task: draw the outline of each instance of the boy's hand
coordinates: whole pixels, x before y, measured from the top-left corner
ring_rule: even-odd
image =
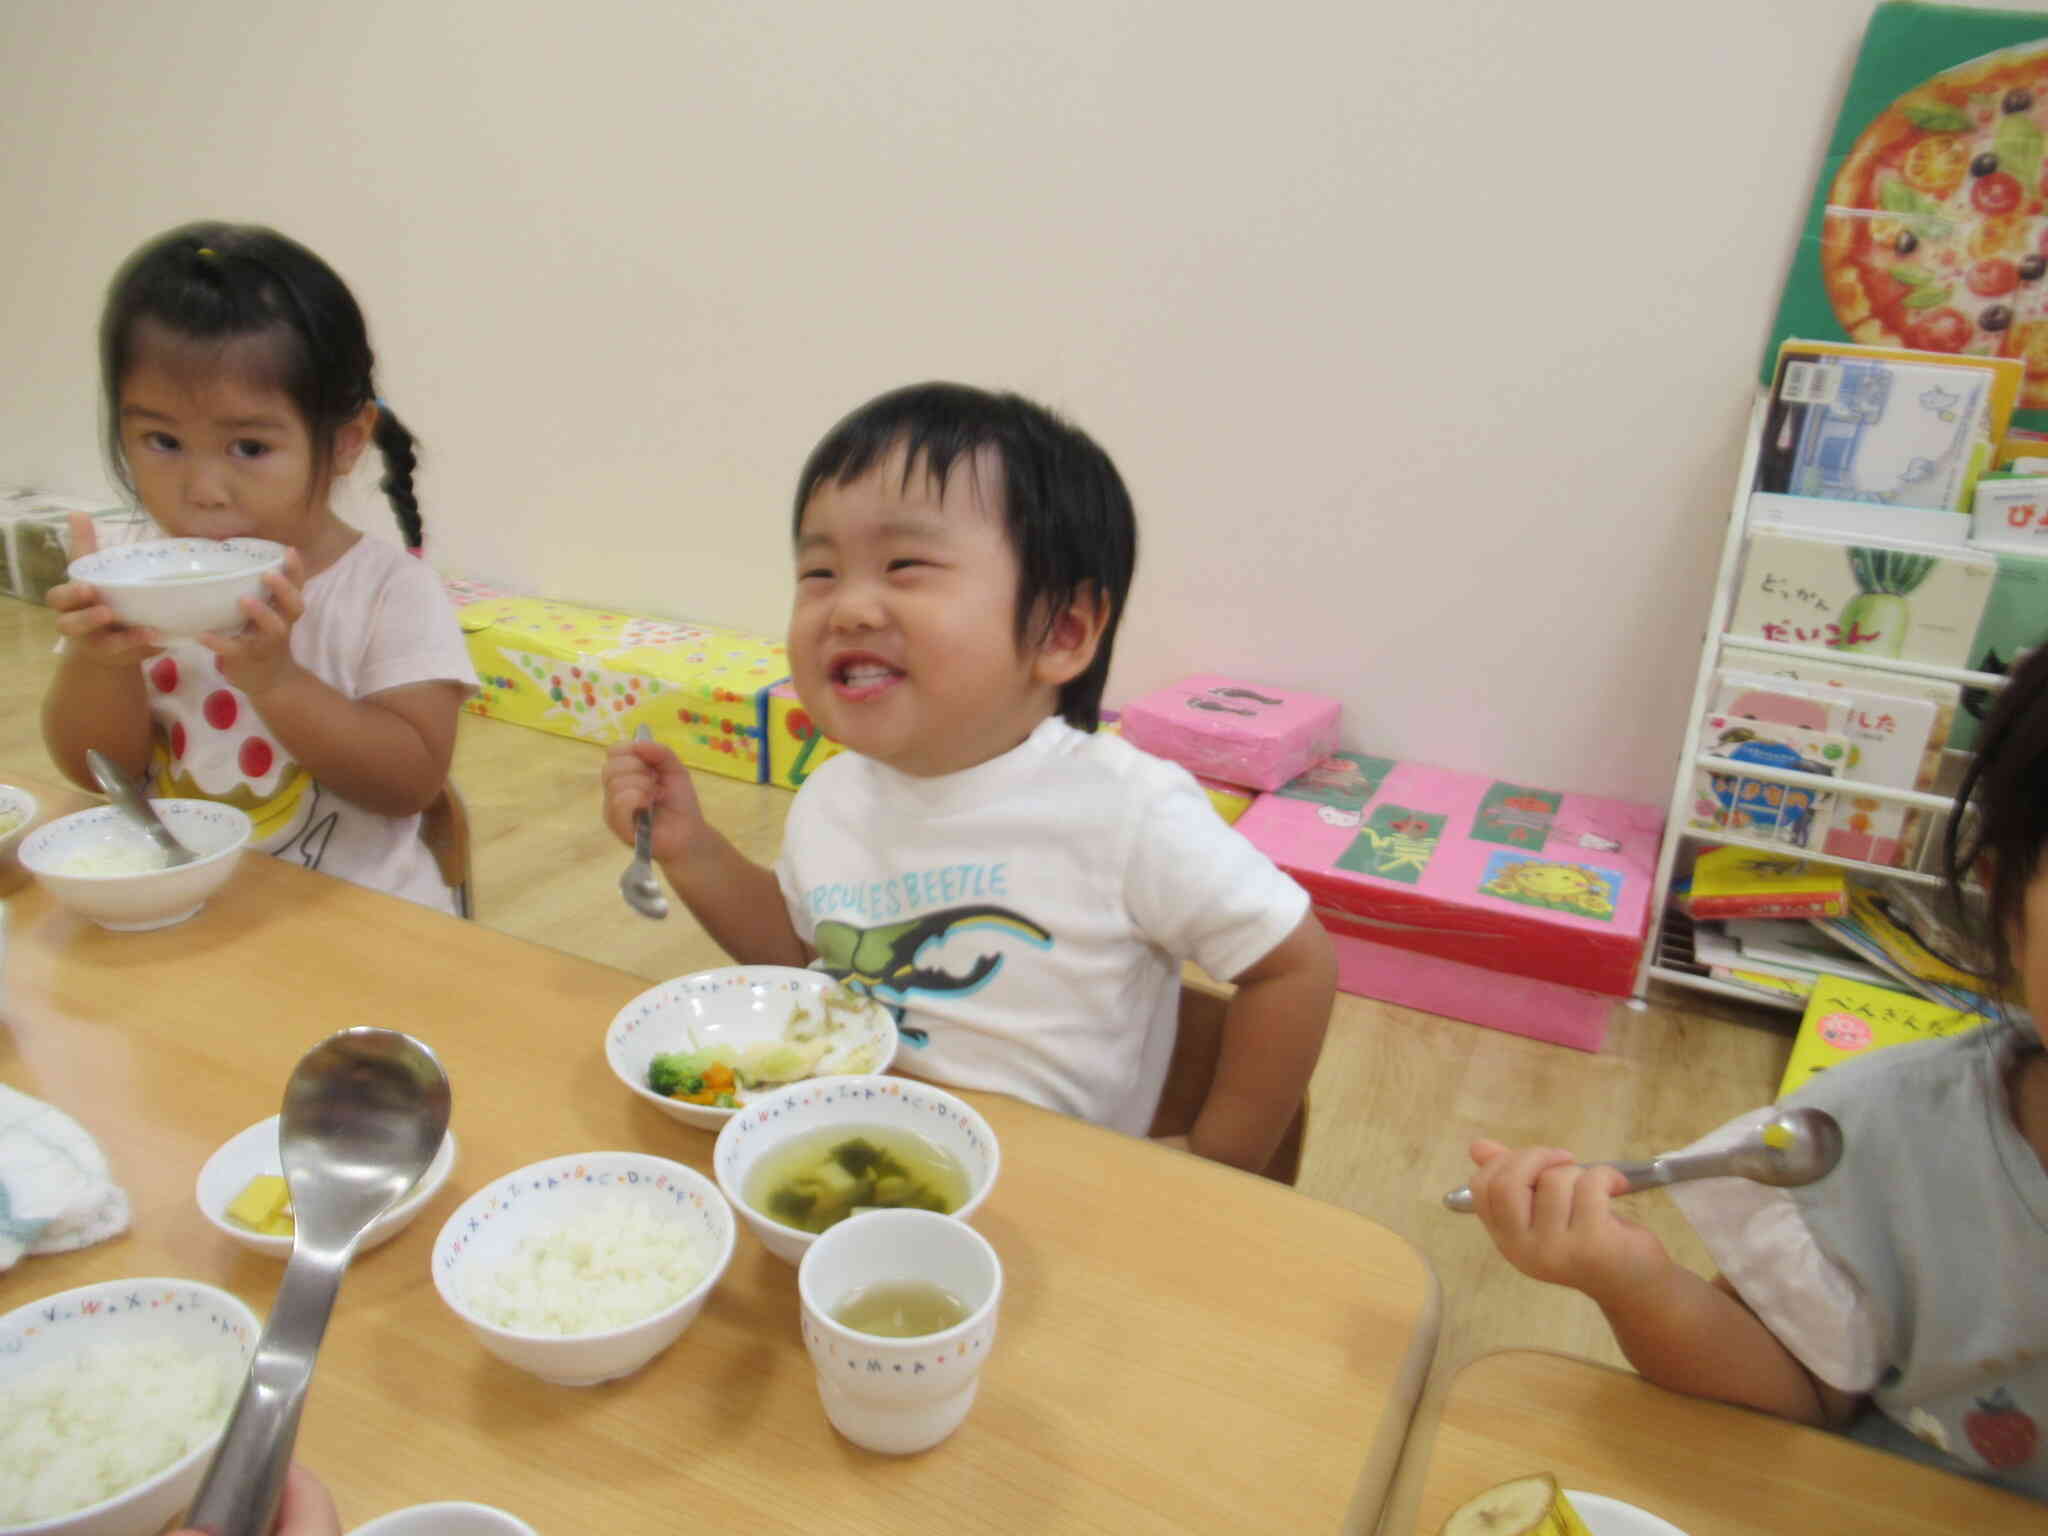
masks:
[[[634,846],[634,812],[652,807],[652,853],[660,864],[685,856],[708,828],[687,769],[670,749],[655,742],[619,742],[608,749],[601,776],[604,822],[624,845]]]
[[[1490,1140],[1478,1140],[1469,1149],[1477,1170],[1470,1181],[1475,1211],[1500,1251],[1517,1269],[1534,1279],[1577,1289],[1603,1305],[1665,1278],[1675,1264],[1655,1234],[1614,1212],[1612,1197],[1627,1185],[1624,1174],[1606,1165],[1580,1166],[1566,1150],[1538,1147],[1511,1149]]]
[[[45,603],[58,613],[57,628],[77,654],[92,663],[116,669],[133,666],[162,648],[163,642],[153,630],[123,625],[89,582],[66,582],[48,590]],[[68,519],[73,560],[98,551],[93,519],[75,512]]]
[[[302,592],[303,564],[297,550],[287,550],[283,573],[273,571],[264,573],[265,600],[245,596],[239,604],[247,622],[242,631],[231,636],[209,633],[199,636],[200,642],[216,656],[222,675],[255,702],[299,671],[289,647],[291,628],[306,611]]]

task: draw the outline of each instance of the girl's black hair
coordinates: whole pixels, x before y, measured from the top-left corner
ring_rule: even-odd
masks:
[[[1013,393],[997,394],[958,384],[934,382],[900,388],[865,404],[838,423],[814,449],[800,473],[794,501],[793,536],[800,536],[805,507],[820,484],[853,482],[900,447],[904,454],[904,482],[921,469],[931,475],[942,493],[953,466],[991,448],[1001,460],[1003,522],[1020,567],[1014,623],[1019,646],[1026,644],[1034,621],[1044,634],[1059,613],[1090,591],[1106,606],[1106,620],[1091,666],[1061,687],[1060,714],[1077,729],[1096,729],[1115,636],[1134,572],[1137,536],[1133,503],[1111,459],[1091,438],[1050,411]]]
[[[279,385],[308,425],[317,468],[329,465],[337,432],[373,401],[380,405],[375,440],[388,469],[381,485],[393,507],[408,549],[421,547],[422,526],[412,482],[416,457],[414,436],[377,397],[373,374],[374,359],[361,309],[338,274],[304,246],[268,228],[211,221],[189,224],[152,239],[126,261],[110,284],[99,333],[109,458],[120,484],[134,491],[120,442],[120,387],[136,356],[142,327],[151,323],[181,340],[224,344],[256,337],[275,343]]]
[[[1988,980],[2002,995],[2013,996],[2018,972],[2012,943],[2022,929],[2025,895],[2038,870],[2048,838],[2048,645],[2030,652],[2014,669],[1983,724],[1974,757],[1961,784],[1944,833],[1944,861],[1950,896],[1960,920],[1988,961]],[[1985,892],[1981,913],[1963,900],[1963,884],[1974,874]],[[2048,1008],[2048,999],[2027,1000],[2038,1017]]]

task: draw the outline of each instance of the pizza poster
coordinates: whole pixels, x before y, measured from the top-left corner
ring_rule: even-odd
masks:
[[[1781,341],[1793,337],[2023,360],[2026,370],[2015,425],[2048,429],[2048,14],[1897,2],[1876,7],[1854,66],[1761,369],[1769,383]]]

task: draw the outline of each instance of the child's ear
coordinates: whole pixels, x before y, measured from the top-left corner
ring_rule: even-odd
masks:
[[[332,458],[333,472],[337,480],[349,474],[365,449],[373,439],[378,416],[378,406],[371,401],[353,418],[341,426],[336,432]]]
[[[1109,619],[1109,605],[1097,588],[1090,586],[1082,588],[1067,606],[1054,615],[1044,631],[1032,664],[1036,680],[1058,688],[1086,671],[1093,662]]]

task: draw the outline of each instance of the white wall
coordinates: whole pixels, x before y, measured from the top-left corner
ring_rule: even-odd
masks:
[[[1117,0],[890,0],[813,4],[371,0],[339,6],[13,0],[1,8],[0,480],[99,488],[92,334],[104,281],[142,238],[198,215],[273,222],[331,259],[366,305],[387,397],[420,431],[430,547],[442,568],[549,594],[780,633],[787,609],[786,500],[802,455],[839,414],[881,389],[931,375],[1017,388],[1067,411],[1111,449],[1140,502],[1140,580],[1112,677],[1111,702],[1198,670],[1340,695],[1349,745],[1560,787],[1665,799],[1746,405],[1778,285],[1868,8],[1866,1],[1444,0],[1430,7],[1312,0],[1248,7]],[[385,515],[359,490],[349,515],[382,527]]]

